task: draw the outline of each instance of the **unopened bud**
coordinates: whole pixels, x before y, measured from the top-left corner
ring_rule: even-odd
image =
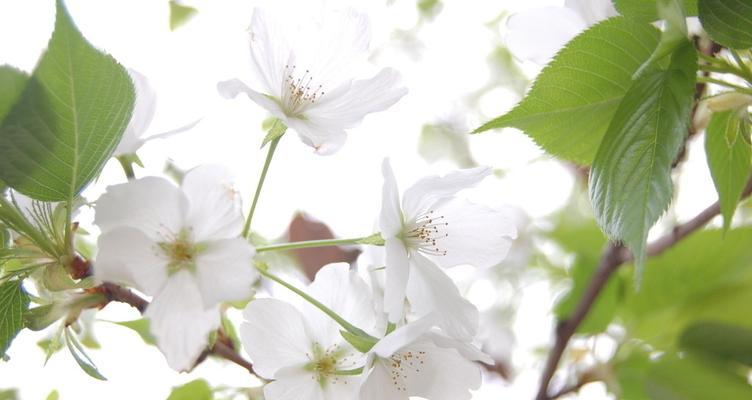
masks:
[[[752,96],[736,92],[727,92],[710,98],[706,100],[707,106],[712,112],[719,112],[743,108],[752,104]]]

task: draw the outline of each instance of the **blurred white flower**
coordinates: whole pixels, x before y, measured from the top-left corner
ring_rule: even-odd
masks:
[[[362,385],[359,400],[407,400],[413,396],[434,400],[447,400],[470,399],[473,394],[469,391],[478,389],[482,383],[480,367],[475,361],[493,363],[489,357],[471,345],[444,336],[431,329],[433,322],[430,318],[423,318],[397,329],[378,342],[371,350],[369,364],[373,366]]]
[[[366,358],[343,339],[339,332],[340,327],[327,315],[307,303],[299,303],[297,308],[285,302],[274,299],[258,299],[251,302],[244,311],[245,321],[240,328],[241,339],[260,377],[275,380],[264,387],[264,397],[269,400],[318,399],[337,400],[355,399],[361,377],[347,373],[364,366]],[[344,263],[328,264],[320,270],[306,292],[350,322],[363,328],[373,327],[374,313],[369,287]]]
[[[134,85],[136,97],[134,107],[131,118],[113,155],[117,157],[122,155],[135,154],[147,141],[159,138],[165,138],[175,134],[180,133],[189,129],[196,125],[201,120],[196,120],[184,126],[166,132],[150,135],[146,135],[154,117],[157,103],[156,94],[153,88],[146,77],[137,71],[132,69],[128,69],[129,74]]]
[[[381,233],[385,241],[386,263],[386,276],[384,298],[384,309],[391,323],[401,321],[406,295],[413,310],[422,315],[434,312],[439,318],[438,325],[451,336],[464,341],[471,341],[475,335],[478,324],[478,310],[460,294],[453,282],[438,266],[445,267],[468,264],[478,267],[488,267],[496,265],[505,257],[516,234],[515,224],[499,211],[455,198],[457,192],[475,185],[490,174],[490,169],[485,167],[459,170],[442,177],[434,176],[423,178],[405,191],[401,205],[396,180],[387,159],[383,164],[384,181],[382,207],[379,222]]]
[[[243,223],[239,197],[233,188],[225,170],[214,166],[203,166],[186,173],[181,189],[161,177],[148,177],[127,183],[108,187],[96,204],[95,222],[101,230],[94,270],[96,280],[122,283],[154,297],[145,314],[157,343],[172,368],[180,371],[189,370],[206,346],[209,334],[220,324],[219,303],[245,299],[251,296],[251,286],[258,275],[252,265],[254,250],[247,241],[239,237]]]
[[[519,59],[532,61],[539,64],[545,64],[570,40],[584,30],[600,21],[617,15],[611,0],[566,0],[564,7],[547,7],[533,9],[514,14],[508,18],[507,23],[508,33],[506,37],[506,43],[510,51]]]
[[[218,88],[225,97],[233,97],[245,92],[251,99],[298,133],[303,142],[315,148],[318,154],[330,154],[338,150],[346,140],[346,130],[354,127],[369,113],[385,110],[406,94],[407,90],[399,85],[400,75],[394,69],[385,68],[371,78],[358,80],[354,79],[366,60],[370,36],[370,29],[366,16],[351,10],[326,12],[320,21],[306,14],[304,20],[298,22],[294,14],[275,15],[267,9],[257,8],[254,12],[250,29],[250,45],[254,71],[262,85],[261,91],[253,90],[237,79],[219,83]]]

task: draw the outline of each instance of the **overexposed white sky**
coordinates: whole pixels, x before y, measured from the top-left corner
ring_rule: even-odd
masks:
[[[515,1],[511,0],[444,1],[444,9],[435,19],[416,28],[419,17],[414,0],[327,1],[331,5],[354,5],[372,15],[374,64],[399,70],[410,92],[392,109],[367,117],[360,127],[351,130],[345,147],[333,156],[319,156],[290,133],[282,140],[270,170],[254,221],[254,229],[270,239],[283,235],[294,212],[301,210],[327,223],[340,238],[371,234],[381,197],[381,159],[390,157],[402,189],[425,174],[446,172],[456,167],[448,161],[427,164],[416,151],[422,125],[453,118],[470,129],[510,108],[519,99],[512,89],[498,88],[481,97],[478,110],[465,109],[470,95],[486,84],[491,75],[486,58],[504,36],[504,24],[486,25],[502,13],[564,3],[556,0]],[[185,170],[206,163],[221,163],[235,172],[240,193],[248,203],[266,153],[258,148],[264,134],[260,128],[266,112],[245,97],[225,101],[216,92],[216,82],[234,77],[250,81],[250,60],[246,32],[254,6],[265,2],[236,0],[186,1],[200,10],[196,17],[174,32],[169,31],[168,0],[67,0],[68,8],[81,31],[94,45],[112,54],[123,64],[148,76],[158,92],[158,108],[150,133],[163,132],[202,117],[201,122],[188,133],[148,143],[139,154],[146,167],[135,172],[140,176],[161,174],[167,157]],[[179,374],[170,370],[158,349],[144,345],[132,331],[103,321],[95,326],[102,349],[88,351],[109,382],[97,382],[81,372],[67,351],[60,351],[44,366],[44,355],[35,343],[46,334],[22,331],[10,350],[11,362],[0,363],[0,388],[18,388],[22,399],[43,399],[53,388],[59,391],[63,400],[97,398],[124,399],[165,399],[171,387],[203,376],[213,385],[248,386],[254,384],[243,369],[225,362],[206,361],[190,374]],[[470,136],[470,147],[477,162],[504,171],[500,178],[491,177],[469,195],[476,201],[499,207],[520,207],[534,223],[565,204],[574,181],[571,172],[544,154],[524,135],[514,130]],[[512,385],[493,378],[477,393],[476,399],[530,398],[536,387],[541,360],[530,357],[533,349],[550,344],[552,291],[545,282],[533,282],[524,290],[519,313],[526,316],[513,326],[518,341],[515,359],[522,367]],[[0,62],[31,72],[49,37],[54,24],[54,0],[0,0]],[[692,151],[681,186],[691,187],[696,196],[676,206],[678,216],[692,215],[715,199],[702,151]],[[94,201],[107,185],[125,181],[117,162],[109,162],[100,181],[84,193]],[[97,318],[118,321],[138,318],[138,312],[120,304],[108,306]],[[290,13],[304,13],[313,1],[300,0],[288,7]],[[582,398],[603,398],[602,386],[587,387]],[[531,78],[540,67],[524,63],[524,70]],[[394,33],[410,30],[413,36]]]

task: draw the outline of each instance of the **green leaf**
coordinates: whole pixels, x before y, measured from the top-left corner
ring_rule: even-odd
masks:
[[[16,389],[3,389],[1,390],[0,391],[0,400],[17,400],[18,398],[18,394]]]
[[[174,0],[169,0],[170,14],[170,19],[169,23],[170,27],[170,30],[174,31],[175,30],[186,23],[198,12],[195,8],[188,6],[183,5],[178,2]]]
[[[749,125],[740,119],[737,110],[729,110],[729,111],[713,114],[706,130],[705,147],[708,164],[719,199],[720,206],[724,222],[724,229],[728,229],[750,173],[750,162],[752,158],[752,151],[748,143],[749,137]]]
[[[613,361],[613,366],[616,373],[616,378],[619,385],[619,398],[631,400],[647,400],[649,399],[645,391],[645,383],[651,364],[648,352],[638,348],[633,350],[624,358]]]
[[[668,207],[672,196],[671,166],[686,137],[693,98],[697,60],[696,52],[689,42],[685,42],[672,57],[669,69],[647,73],[636,80],[621,102],[599,149],[592,167],[589,185],[591,201],[598,224],[611,240],[625,243],[632,251],[639,271],[644,261],[646,239],[649,230]]]
[[[752,329],[732,325],[723,323],[708,321],[702,321],[694,324],[688,327],[682,334],[679,340],[680,346],[684,349],[699,352],[717,357],[722,359],[734,361],[744,364],[748,366],[752,366]]]
[[[136,332],[146,344],[152,345],[156,345],[156,341],[151,333],[150,329],[149,320],[143,318],[134,320],[118,322],[112,321],[107,321],[127,328],[128,328]]]
[[[665,355],[654,364],[647,377],[646,387],[651,399],[660,400],[705,400],[709,399],[740,400],[752,398],[752,387],[747,382],[745,378],[707,360],[688,356],[681,358],[675,355]]]
[[[52,390],[48,395],[46,398],[46,400],[59,400],[59,394],[57,390]]]
[[[620,102],[632,83],[632,75],[649,57],[658,42],[659,31],[648,24],[634,21],[623,17],[616,17],[599,23],[579,35],[566,45],[540,74],[526,97],[514,109],[476,129],[475,133],[497,128],[510,127],[521,129],[546,151],[554,156],[587,165],[592,162],[602,138]]]
[[[674,348],[678,336],[686,327],[697,321],[710,319],[740,325],[752,329],[752,324],[746,304],[752,303],[752,250],[752,227],[742,227],[728,231],[724,236],[723,230],[705,230],[694,233],[660,255],[650,258],[646,264],[639,292],[629,291],[624,292],[625,299],[620,311],[624,325],[631,336],[647,342],[658,349]],[[633,271],[624,268],[625,279],[632,278]]]
[[[28,76],[27,74],[8,65],[2,65],[0,68],[0,87],[3,88],[0,94],[0,122],[2,122],[6,115],[12,108],[21,94],[28,80]]]
[[[713,40],[725,46],[738,49],[744,49],[752,47],[752,4],[747,0],[699,0],[698,4],[699,14],[699,18],[704,28]]]
[[[659,19],[658,6],[658,0],[613,0],[614,6],[621,15],[642,21],[651,22]],[[698,15],[698,0],[682,0],[684,9],[687,16],[694,16]]]
[[[67,347],[77,363],[83,371],[93,378],[104,381],[107,380],[97,369],[92,360],[88,356],[83,348],[69,328],[66,328],[64,334]]]
[[[98,173],[117,145],[130,117],[134,101],[134,88],[126,70],[111,57],[98,51],[85,40],[74,25],[61,0],[58,0],[55,29],[46,51],[42,57],[14,107],[8,114],[0,127],[0,178],[9,186],[35,199],[47,201],[65,201],[73,199]]]
[[[208,383],[203,379],[196,379],[185,384],[174,388],[173,389],[167,400],[212,400],[214,397],[213,392]]]
[[[24,327],[23,322],[23,314],[28,309],[29,303],[29,298],[22,286],[22,281],[18,280],[16,281],[7,281],[0,285],[0,356],[5,356],[7,351],[16,335]]]
[[[639,76],[660,60],[671,54],[681,45],[686,41],[688,33],[685,14],[682,4],[680,0],[658,0],[657,4],[659,17],[666,22],[658,45],[647,61],[635,72],[633,79]]]

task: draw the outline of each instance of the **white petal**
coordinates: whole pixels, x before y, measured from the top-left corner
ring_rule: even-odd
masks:
[[[510,16],[507,21],[508,33],[506,37],[506,43],[510,51],[519,59],[532,61],[542,65],[546,63],[571,39],[588,26],[579,14],[570,8],[562,7],[545,7],[521,12]]]
[[[404,311],[405,292],[409,275],[409,262],[407,252],[401,240],[396,238],[390,238],[385,240],[386,264],[386,278],[384,294],[384,310],[387,312],[389,321],[395,323],[402,319]]]
[[[238,96],[239,94],[244,93],[253,101],[276,117],[285,120],[286,116],[279,104],[271,98],[248,87],[245,83],[237,79],[233,79],[218,83],[217,88],[221,95],[226,98],[233,98]]]
[[[258,273],[253,266],[252,261],[255,251],[247,241],[241,238],[213,241],[206,244],[207,248],[200,253],[196,259],[197,278],[205,308],[210,308],[222,302],[243,300],[249,298],[252,294],[252,285],[258,277]]]
[[[318,271],[313,282],[308,288],[308,294],[357,327],[370,332],[375,325],[373,302],[369,288],[366,284],[355,272],[351,271],[349,263],[333,263],[325,266]],[[325,348],[334,343],[342,341],[339,331],[341,327],[321,311],[309,305],[306,315],[312,333],[320,344]]]
[[[402,381],[407,393],[412,396],[418,396],[433,400],[463,400],[472,398],[470,390],[479,389],[482,379],[479,365],[462,357],[456,350],[438,347],[429,340],[421,340],[403,349],[402,353],[420,354],[420,363],[413,361],[411,366],[410,359],[402,362],[400,371],[403,375]]]
[[[401,231],[403,223],[402,218],[402,213],[399,202],[399,193],[396,180],[388,158],[383,160],[382,166],[382,170],[384,181],[382,193],[382,206],[379,221],[379,228],[381,231],[382,237],[387,238],[393,237]]]
[[[360,390],[359,400],[407,400],[409,396],[399,390],[393,381],[390,371],[385,363],[390,361],[377,359],[373,367],[367,376]]]
[[[505,213],[485,206],[472,203],[462,200],[446,202],[437,208],[436,213],[444,216],[448,224],[443,230],[449,235],[441,241],[441,249],[446,251],[446,255],[434,256],[429,256],[434,262],[443,267],[450,267],[462,264],[469,264],[481,268],[495,266],[505,258],[511,245],[511,240],[517,237],[516,227],[513,222]]]
[[[378,342],[373,348],[372,352],[383,358],[388,358],[396,352],[406,346],[410,345],[426,333],[435,323],[435,319],[432,315],[428,315],[398,328]]]
[[[580,16],[588,26],[608,18],[619,15],[618,14],[611,0],[565,0],[565,7],[573,10],[579,14]]]
[[[182,188],[189,201],[189,209],[186,225],[190,227],[195,241],[199,242],[209,240],[231,238],[239,236],[243,228],[244,220],[241,209],[241,199],[233,185],[233,180],[227,168],[215,165],[205,165],[193,169],[186,174],[182,183]]]
[[[403,212],[406,219],[412,219],[425,212],[436,203],[441,200],[451,197],[461,190],[472,187],[476,185],[491,173],[490,167],[478,167],[476,168],[458,170],[450,173],[443,177],[433,176],[423,178],[405,191],[403,198]]]
[[[479,361],[490,365],[494,365],[494,360],[488,355],[470,343],[461,341],[433,332],[429,332],[427,336],[439,347],[448,348],[452,348],[456,350],[465,358],[472,361]]]
[[[314,148],[316,154],[323,155],[331,155],[337,152],[343,146],[347,139],[347,135],[341,128],[333,127],[316,126],[311,121],[294,118],[289,118],[286,121],[291,129],[298,133],[298,135],[303,143]]]
[[[132,182],[117,185],[109,186],[106,191],[97,201],[95,207],[95,222],[103,233],[118,226],[130,226],[143,231],[151,239],[157,242],[164,241],[167,235],[176,235],[183,227],[184,220],[188,209],[188,202],[182,191],[165,179],[156,177],[146,177]]]
[[[448,335],[463,341],[472,341],[476,334],[479,322],[479,313],[476,307],[462,296],[452,280],[439,268],[430,261],[421,255],[417,254],[413,258],[413,262],[407,290],[407,294],[412,310],[419,315],[435,314],[438,319],[439,325]]]
[[[243,313],[246,320],[240,327],[240,334],[242,343],[254,364],[254,368],[260,376],[269,379],[274,378],[276,373],[282,368],[302,365],[310,361],[307,355],[311,350],[312,341],[309,334],[301,313],[292,306],[284,302],[273,299],[257,299],[248,304]]]
[[[156,109],[156,94],[146,77],[135,70],[129,69],[128,71],[134,86],[136,98],[131,118],[114,153],[116,155],[135,153],[143,143],[143,137],[152,122]]]
[[[148,295],[153,296],[159,292],[167,280],[167,269],[168,259],[160,254],[156,243],[139,230],[129,227],[118,227],[102,234],[98,239],[98,252],[94,266],[94,272],[96,279],[100,282],[111,282],[124,284],[131,286]]]
[[[407,93],[407,89],[400,85],[400,75],[397,71],[390,68],[385,68],[372,78],[354,81],[348,84],[341,94],[329,93],[325,94],[314,104],[305,111],[306,118],[318,124],[337,126],[343,129],[351,128],[358,124],[367,114],[385,110],[394,104]]]
[[[144,314],[150,321],[150,329],[156,340],[158,346],[165,356],[170,367],[178,371],[186,371],[191,369],[202,352],[207,347],[209,333],[218,328],[220,323],[219,311],[216,307],[208,310],[204,309],[199,290],[191,273],[184,270],[171,275],[162,290],[156,295]]]
[[[287,25],[281,18],[268,10],[258,7],[254,11],[250,28],[250,46],[253,64],[257,75],[263,82],[268,93],[280,99],[285,79],[285,66],[290,56],[291,48],[289,43],[290,39],[286,33],[280,30]]]
[[[284,368],[280,370],[275,377],[275,381],[266,384],[264,388],[264,399],[269,400],[339,400],[332,398],[324,397],[324,393],[322,387],[311,372],[304,370],[302,366]]]

